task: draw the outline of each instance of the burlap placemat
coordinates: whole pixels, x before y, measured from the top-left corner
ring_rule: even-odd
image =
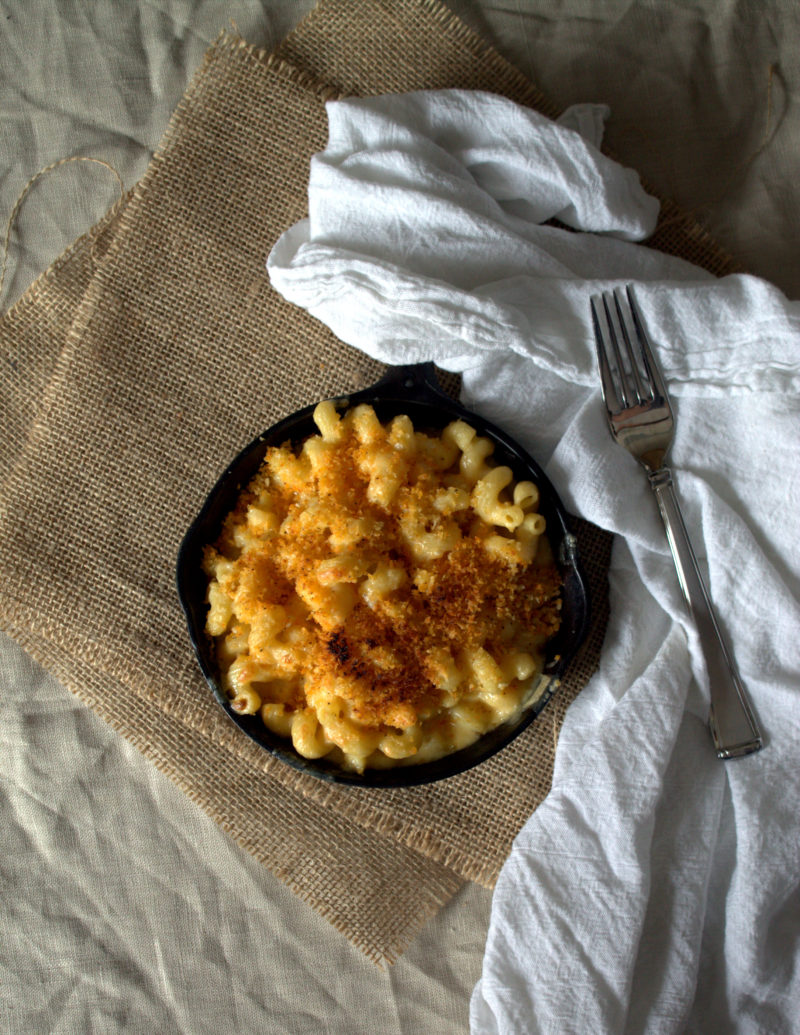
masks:
[[[467,774],[429,787],[376,792],[328,786],[278,764],[228,722],[205,687],[192,656],[173,587],[174,559],[182,535],[224,464],[241,446],[284,414],[315,399],[372,383],[382,368],[272,292],[264,267],[265,255],[282,230],[305,214],[308,160],[327,138],[323,100],[332,95],[443,86],[489,89],[552,112],[531,84],[436,3],[408,1],[350,4],[325,0],[274,56],[268,56],[227,35],[214,45],[180,104],[149,170],[129,196],[39,279],[0,323],[0,346],[10,374],[0,390],[6,434],[0,446],[0,623],[38,659],[172,778],[225,829],[373,959],[393,960],[423,921],[468,878],[492,885],[518,829],[549,789],[557,734],[567,707],[595,667],[602,639],[609,538],[583,522],[577,527],[586,566],[595,589],[595,622],[587,648],[541,719],[500,756]],[[726,259],[691,222],[669,210],[659,245],[723,273]]]

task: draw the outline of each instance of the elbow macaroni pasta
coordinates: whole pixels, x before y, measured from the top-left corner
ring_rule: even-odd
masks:
[[[533,482],[514,482],[511,468],[491,464],[492,443],[464,421],[454,421],[438,435],[419,432],[403,414],[382,425],[371,406],[360,405],[341,416],[330,400],[317,405],[313,418],[319,431],[296,450],[289,444],[268,449],[260,470],[225,521],[218,541],[204,551],[204,569],[209,579],[207,633],[214,638],[223,687],[235,712],[257,716],[306,758],[326,758],[351,771],[429,761],[461,749],[516,714],[530,700],[542,669],[542,646],[560,627],[560,576],[553,563]]]

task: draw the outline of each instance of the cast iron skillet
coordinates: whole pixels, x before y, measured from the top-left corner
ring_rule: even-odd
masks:
[[[439,430],[455,419],[462,418],[495,443],[493,461],[511,467],[516,480],[532,479],[540,489],[540,511],[547,521],[547,533],[564,579],[562,624],[558,634],[547,646],[545,672],[551,681],[539,698],[521,714],[486,734],[470,746],[433,762],[348,773],[324,759],[306,760],[293,749],[291,742],[269,731],[258,716],[243,716],[234,712],[219,682],[213,643],[205,631],[207,579],[202,570],[202,549],[217,539],[225,516],[235,505],[238,495],[258,470],[268,447],[290,441],[298,444],[318,431],[311,418],[316,403],[287,416],[246,446],[222,474],[184,538],[177,559],[177,590],[200,667],[217,701],[231,719],[256,742],[293,767],[318,778],[339,783],[371,787],[410,786],[436,781],[465,771],[499,751],[526,728],[549,700],[587,633],[589,614],[588,589],[578,561],[576,540],[570,530],[568,518],[552,486],[535,461],[501,430],[441,392],[432,363],[393,368],[374,386],[335,401],[342,410],[363,403],[371,403],[382,423],[401,413],[409,415],[416,430]]]

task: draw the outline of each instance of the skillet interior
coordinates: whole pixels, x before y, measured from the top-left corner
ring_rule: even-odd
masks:
[[[532,457],[501,430],[444,394],[439,388],[433,363],[391,369],[376,385],[336,401],[343,409],[370,402],[382,423],[403,412],[409,416],[417,430],[442,429],[453,420],[462,418],[495,443],[493,459],[512,468],[516,480],[531,479],[540,487],[540,511],[547,521],[547,534],[564,579],[561,629],[545,650],[545,674],[551,678],[547,689],[521,714],[487,733],[470,746],[433,762],[348,773],[324,759],[306,760],[295,751],[289,741],[270,732],[257,716],[242,716],[234,712],[219,682],[213,642],[205,632],[207,579],[202,569],[202,549],[217,539],[225,517],[234,507],[239,494],[259,469],[267,448],[290,440],[298,444],[318,431],[312,417],[316,403],[301,409],[269,428],[242,450],[222,474],[182,541],[177,560],[177,590],[199,664],[213,694],[230,719],[255,741],[293,767],[318,778],[345,784],[374,787],[409,786],[436,781],[467,770],[499,751],[531,723],[548,701],[587,634],[589,614],[588,592],[567,515],[552,485]]]

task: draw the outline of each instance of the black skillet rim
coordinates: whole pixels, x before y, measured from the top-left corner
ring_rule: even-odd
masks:
[[[480,737],[475,743],[436,761],[350,773],[323,759],[314,760],[301,757],[286,739],[271,732],[257,716],[242,716],[234,712],[218,681],[213,645],[205,631],[207,582],[201,563],[203,547],[216,540],[224,517],[231,510],[240,492],[255,474],[268,447],[290,440],[299,442],[318,431],[311,418],[317,403],[304,407],[271,426],[241,450],[218,479],[182,540],[177,556],[176,575],[177,592],[197,660],[211,692],[228,717],[254,741],[294,769],[329,782],[371,788],[421,785],[454,776],[483,762],[511,742],[529,726],[551,698],[588,633],[590,605],[589,593],[568,515],[553,486],[536,461],[517,442],[492,423],[462,406],[440,389],[433,362],[392,368],[374,386],[333,400],[343,410],[369,401],[382,421],[406,412],[417,427],[443,427],[453,419],[465,419],[482,435],[490,437],[495,444],[494,459],[511,466],[516,478],[532,478],[540,489],[540,509],[547,522],[548,535],[564,579],[562,625],[556,637],[546,646],[544,671],[551,679],[542,696],[519,716]]]

